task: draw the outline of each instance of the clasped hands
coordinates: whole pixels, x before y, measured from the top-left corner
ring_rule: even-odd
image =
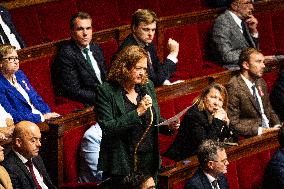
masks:
[[[229,125],[230,121],[228,118],[226,111],[222,108],[220,107],[221,108],[216,108],[213,113],[212,115],[213,117],[223,121],[226,125]]]
[[[140,116],[144,114],[148,108],[152,107],[152,99],[148,94],[146,95],[145,95],[139,103],[139,104],[136,110],[138,114],[138,116]]]

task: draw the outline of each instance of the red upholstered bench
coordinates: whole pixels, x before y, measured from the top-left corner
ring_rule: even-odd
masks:
[[[182,14],[190,12],[200,11],[203,7],[201,5],[201,0],[173,0],[159,0],[160,8],[160,16],[168,16]]]
[[[127,0],[117,0],[120,18],[123,24],[130,24],[131,22],[132,14],[138,9],[149,9],[153,11],[160,17],[160,8],[158,0],[136,0],[135,3],[129,3],[129,1]]]
[[[68,189],[75,188],[89,189],[94,188],[102,188],[101,183],[78,183],[78,173],[79,151],[82,138],[85,132],[90,126],[91,125],[84,125],[82,126],[76,127],[64,132],[63,139],[63,160],[64,158],[63,167],[63,172],[64,176],[63,180],[63,184],[61,184],[60,188]]]
[[[91,125],[83,125],[85,126],[81,126],[74,128],[73,128],[65,132],[64,131],[63,140],[63,160],[64,158],[63,167],[64,179],[64,183],[77,183],[78,181],[78,172],[79,152],[80,146],[82,138],[85,132],[90,126]]]
[[[77,3],[76,1],[78,11],[82,11],[86,12],[90,14],[93,20],[93,27],[95,31],[101,30],[118,26],[120,25],[120,19],[118,11],[117,2],[118,1],[104,0],[77,0]],[[133,4],[131,3],[126,3],[129,4]]]
[[[62,0],[58,1],[55,1],[41,4],[37,5],[37,12],[43,37],[44,42],[56,41],[62,39],[70,37],[69,21],[72,15],[77,12],[77,8],[75,2],[72,0]]]
[[[10,10],[11,15],[14,23],[18,31],[25,42],[27,46],[31,46],[41,44],[43,41],[43,34],[40,26],[40,22],[37,13],[36,6],[30,6],[28,7],[24,7],[13,9]]]
[[[73,111],[77,109],[82,109],[83,105],[80,103],[63,98],[57,99],[56,99],[51,81],[50,66],[53,60],[53,55],[48,55],[43,57],[27,60],[20,63],[20,69],[22,69],[27,76],[31,84],[35,89],[42,97],[46,103],[50,106],[52,110],[61,114],[65,114]]]
[[[271,21],[272,13],[270,12],[260,12],[255,15],[258,20],[259,24],[258,25],[258,29],[260,37],[260,43],[259,41],[261,52],[265,55],[273,55],[276,53],[275,38],[274,33],[273,35],[272,19]],[[283,24],[282,28],[284,26]]]
[[[271,17],[272,23],[272,24],[274,35],[276,47],[276,51],[281,54],[284,54],[284,37],[283,39],[284,33],[284,18],[283,20],[284,14],[284,10],[280,10],[273,12],[272,19]]]
[[[166,28],[164,30],[164,46],[166,46],[168,38],[172,38],[179,42],[180,46],[180,49],[178,58],[177,69],[171,78],[171,81],[182,80],[198,77],[210,74],[219,72],[224,70],[222,67],[209,61],[205,59],[205,54],[204,50],[207,44],[206,42],[208,37],[208,31],[211,25],[211,23],[204,22],[206,23],[193,24],[189,24],[176,27]],[[167,57],[168,52],[167,48],[164,48],[164,53]]]
[[[106,69],[109,70],[111,66],[111,59],[113,55],[117,51],[118,47],[117,41],[114,39],[110,39],[108,40],[103,42],[99,42],[99,44],[103,50],[103,52],[105,60],[106,65]]]

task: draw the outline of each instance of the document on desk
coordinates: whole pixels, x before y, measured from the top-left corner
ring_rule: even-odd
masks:
[[[179,121],[180,117],[186,113],[188,109],[192,107],[194,104],[192,105],[187,107],[180,112],[174,116],[154,126],[159,126],[168,125],[172,123],[172,122],[176,122]]]

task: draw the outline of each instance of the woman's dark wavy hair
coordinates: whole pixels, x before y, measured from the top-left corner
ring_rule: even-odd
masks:
[[[121,51],[115,58],[116,59],[112,62],[112,66],[108,74],[107,79],[107,80],[118,84],[124,87],[132,80],[132,77],[131,72],[135,67],[138,61],[143,58],[147,58],[148,62],[148,55],[146,51],[142,48],[138,46],[134,45],[130,45],[132,46],[128,46]],[[144,79],[143,77],[141,85],[142,84],[146,84],[148,80],[148,77],[146,72]]]

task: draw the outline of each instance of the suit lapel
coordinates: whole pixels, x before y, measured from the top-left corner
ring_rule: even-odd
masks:
[[[45,168],[41,161],[39,161],[38,157],[34,158],[33,159],[33,163],[35,167],[36,167],[40,174],[43,178],[44,183],[48,186],[51,184],[50,181],[50,180],[47,174],[44,170],[45,170]]]
[[[4,87],[5,85],[7,89],[11,96],[14,96],[22,101],[27,104],[28,104],[26,100],[23,96],[15,87],[11,85],[9,81],[1,74],[0,75],[0,79],[4,85]],[[17,78],[18,84],[19,82],[19,78]],[[25,89],[21,84],[20,85]]]
[[[259,78],[256,82],[256,86],[260,97],[261,97],[262,104],[264,112],[267,116],[268,115],[270,114],[267,114],[266,109],[267,111],[266,104],[267,106],[266,101],[267,103],[266,97],[263,91],[264,91],[264,87],[261,81],[260,80]]]
[[[24,164],[14,152],[10,152],[14,154],[11,154],[14,156],[15,164],[16,165],[26,174],[29,179],[30,183],[33,187],[31,188],[36,188],[36,185],[33,178],[31,174],[27,168]]]
[[[252,46],[254,48],[256,48],[256,44],[254,42],[254,40],[253,40],[251,35],[247,26],[247,24],[245,24],[245,31],[242,32],[246,32],[247,36],[248,36],[249,42]]]
[[[93,44],[90,44],[90,49],[92,53],[95,60],[96,60],[101,73],[101,80],[104,81],[105,79],[105,70],[103,62],[104,62],[102,55],[98,53],[98,52],[95,48]]]
[[[239,87],[240,85],[240,90],[242,91],[241,93],[246,96],[248,96],[255,110],[260,114],[262,113],[258,111],[260,110],[257,107],[255,99],[251,93],[248,87],[245,82],[241,77],[240,74],[237,79],[238,79]]]
[[[89,64],[82,53],[79,47],[75,44],[74,45],[73,43],[76,54],[77,58],[79,61],[80,66],[84,67],[91,76],[97,80],[97,78],[94,70],[92,66],[92,65]]]
[[[203,184],[203,188],[206,189],[211,189],[212,188],[210,183],[207,177],[200,168],[199,171],[199,172],[202,184]]]
[[[122,87],[115,87],[114,94],[115,102],[116,102],[118,107],[122,114],[125,114],[126,113],[123,96],[123,92],[121,88]]]
[[[231,27],[231,30],[233,34],[236,39],[237,40],[233,42],[238,42],[243,46],[250,46],[244,36],[242,32],[241,33],[241,29],[235,21],[229,12],[230,11],[226,11],[225,13],[228,19],[228,22]],[[247,45],[244,45],[245,44]]]

